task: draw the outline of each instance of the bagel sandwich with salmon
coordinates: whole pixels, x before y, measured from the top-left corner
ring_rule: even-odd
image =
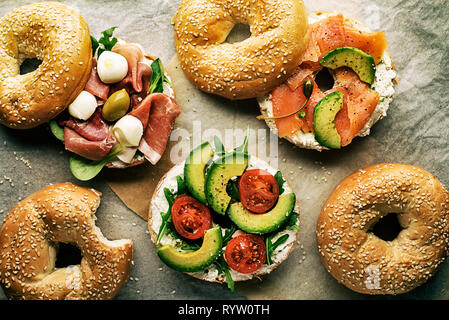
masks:
[[[385,32],[373,32],[359,21],[334,12],[314,12],[308,14],[309,26],[309,38],[306,51],[295,72],[282,84],[263,96],[258,97],[261,114],[258,118],[263,119],[274,133],[301,148],[319,150],[339,149],[350,144],[354,138],[368,135],[372,126],[386,115],[395,93],[396,73],[392,59],[387,50],[387,42]],[[326,69],[333,77],[333,87],[321,90],[317,82],[317,74]]]
[[[250,280],[270,273],[286,260],[295,245],[299,232],[299,208],[295,194],[280,171],[270,166],[267,162],[247,153],[247,138],[242,146],[229,151],[225,150],[221,142],[216,136],[213,147],[208,141],[193,149],[186,160],[174,166],[159,182],[151,199],[148,220],[149,232],[159,257],[169,267],[177,271],[184,272],[196,278],[210,282],[225,283],[234,291],[234,282]]]

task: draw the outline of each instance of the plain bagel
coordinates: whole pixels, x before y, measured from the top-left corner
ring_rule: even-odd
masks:
[[[329,197],[322,208],[316,229],[318,248],[324,266],[340,283],[357,292],[367,294],[399,294],[407,292],[426,282],[435,272],[448,255],[449,241],[449,193],[445,186],[432,174],[419,167],[401,164],[378,164],[357,171],[346,178],[338,185]],[[402,230],[393,241],[385,241],[375,235],[371,230],[378,220],[390,213],[396,213]]]
[[[11,11],[0,20],[0,123],[12,128],[21,129],[33,128],[53,118],[66,108],[78,95],[83,89],[88,79],[92,65],[91,42],[89,29],[86,22],[79,13],[63,4],[52,2],[44,2],[24,6]],[[19,74],[21,64],[26,58],[35,58],[42,61],[39,67],[32,72],[23,75]]]
[[[181,67],[188,78],[196,87],[206,92],[222,96],[229,99],[242,99],[253,98],[264,94],[282,83],[296,68],[306,48],[308,39],[308,27],[307,16],[303,2],[299,0],[269,1],[244,1],[228,0],[224,1],[208,0],[183,0],[173,20],[174,26],[174,38],[177,52]],[[250,25],[251,36],[243,41],[231,44],[224,42],[236,23],[241,23]]]
[[[47,186],[18,203],[6,216],[0,231],[0,281],[6,295],[11,299],[37,299],[54,300],[58,299],[77,300],[112,299],[119,291],[128,279],[133,256],[133,241],[127,239],[112,241],[107,240],[95,224],[95,212],[100,203],[100,192],[68,183]],[[62,268],[55,268],[56,255],[58,242],[70,243],[77,246],[82,254],[81,264]]]

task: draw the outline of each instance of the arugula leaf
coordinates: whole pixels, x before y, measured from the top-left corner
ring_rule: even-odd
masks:
[[[102,52],[107,51],[111,51],[114,46],[117,42],[117,38],[113,37],[113,34],[114,30],[118,27],[114,26],[102,32],[102,37],[98,40],[97,40],[92,36],[91,35],[92,48],[94,57],[97,50],[98,48],[98,56],[100,56]]]
[[[230,227],[232,228],[225,228],[225,234],[222,241],[223,246],[226,246],[228,242],[232,239],[232,236],[238,229],[234,224]]]
[[[286,223],[285,222],[285,226],[290,228],[294,230],[299,230],[299,227],[297,226],[297,222],[299,215],[300,214],[296,212],[292,212],[289,217]]]
[[[162,93],[163,91],[163,82],[166,82],[170,84],[169,80],[165,77],[164,70],[161,60],[158,58],[152,62],[151,67],[153,73],[148,91],[149,94],[156,92],[158,92]]]
[[[229,196],[230,196],[232,200],[240,201],[240,197],[238,188],[238,184],[237,181],[231,180],[230,180],[227,185],[226,187],[226,191]]]
[[[162,223],[158,232],[156,244],[159,244],[162,238],[166,233],[170,233],[176,238],[180,238],[172,225],[171,210],[172,205],[174,201],[179,195],[187,193],[187,188],[186,184],[184,180],[181,176],[177,176],[177,190],[176,192],[167,188],[163,190],[165,197],[169,205],[167,212],[161,212]]]
[[[281,172],[279,171],[278,170],[274,176],[278,184],[279,188],[279,194],[282,194],[284,192],[283,185],[285,182],[285,180],[284,180]]]
[[[265,241],[266,247],[266,262],[269,266],[270,265],[273,263],[271,259],[271,256],[274,251],[282,244],[286,242],[289,237],[289,235],[287,234],[285,234],[280,237],[273,243],[272,242],[272,236],[267,236]]]
[[[234,286],[234,282],[230,273],[229,268],[229,267],[224,259],[223,254],[223,252],[217,259],[214,263],[216,265],[218,272],[218,274],[225,273],[226,282],[228,287],[231,291],[232,292],[234,292],[235,288]]]
[[[120,143],[112,148],[105,158],[99,161],[95,161],[87,159],[75,154],[70,157],[70,169],[73,175],[78,179],[82,181],[86,181],[91,179],[95,177],[102,169],[102,168],[114,158],[123,150],[123,147]]]
[[[52,119],[49,123],[49,126],[51,131],[55,137],[61,141],[64,141],[64,129],[60,126],[59,125],[56,120]]]
[[[241,153],[248,154],[248,144],[250,132],[249,131],[249,126],[247,129],[247,133],[244,139],[244,141],[242,145],[234,149],[235,152],[239,152]]]
[[[218,136],[214,136],[214,140],[215,152],[216,155],[221,156],[225,154],[226,152],[226,151],[222,142],[219,138]]]

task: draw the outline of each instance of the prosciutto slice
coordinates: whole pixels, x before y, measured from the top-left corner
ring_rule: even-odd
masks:
[[[115,144],[116,140],[109,132],[109,127],[102,117],[100,108],[99,107],[93,116],[86,121],[81,121],[71,118],[59,122],[64,128],[64,141],[65,149],[70,151],[83,157],[92,160],[100,160],[104,158]]]
[[[143,153],[148,161],[154,165],[159,161],[165,149],[174,124],[175,119],[180,115],[180,108],[174,99],[162,93],[154,93],[149,95],[133,110],[129,114],[139,119],[143,123],[144,132],[138,149]]]
[[[80,135],[74,130],[68,127],[64,127],[64,139],[65,149],[81,156],[88,159],[93,160],[101,160],[106,157],[109,152],[115,143],[115,139],[112,135],[103,140],[97,141],[91,141],[85,138]]]
[[[103,83],[100,79],[97,72],[97,61],[95,57],[93,59],[93,63],[91,72],[87,83],[84,90],[90,93],[95,96],[99,99],[98,104],[103,104],[107,99],[109,95],[110,90],[110,86],[106,84]]]
[[[132,88],[128,88],[128,92],[133,93],[139,93],[143,91],[144,85],[144,78],[148,78],[151,79],[152,71],[151,67],[147,63],[142,62],[144,55],[142,51],[138,45],[130,43],[123,44],[118,44],[113,47],[112,51],[121,55],[125,57],[128,63],[128,74],[122,82],[118,85],[127,88],[130,84]]]

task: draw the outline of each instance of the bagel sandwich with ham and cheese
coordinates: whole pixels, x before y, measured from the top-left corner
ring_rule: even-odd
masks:
[[[50,128],[54,135],[64,143],[65,149],[73,153],[70,159],[70,168],[74,176],[80,180],[89,180],[99,173],[104,166],[110,168],[125,168],[142,164],[148,161],[154,165],[159,161],[165,149],[176,119],[180,113],[180,109],[176,101],[170,79],[159,59],[147,54],[140,44],[127,42],[113,37],[116,26],[102,32],[102,37],[98,40],[91,36],[93,61],[90,75],[82,91],[64,112],[50,122]]]

